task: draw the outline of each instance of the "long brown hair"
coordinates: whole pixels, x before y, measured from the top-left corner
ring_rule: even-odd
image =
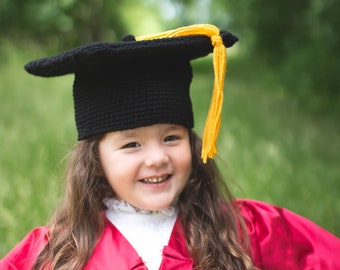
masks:
[[[186,187],[180,196],[179,203],[181,221],[185,234],[188,250],[194,262],[195,269],[230,269],[241,270],[255,269],[246,251],[246,241],[240,241],[247,238],[242,225],[242,220],[237,210],[232,203],[232,197],[223,181],[213,160],[209,160],[207,164],[203,165],[200,156],[201,142],[199,138],[193,131],[189,131],[192,151],[192,174]],[[66,181],[65,192],[61,208],[55,213],[50,222],[50,228],[49,241],[38,257],[33,269],[37,270],[44,269],[64,270],[69,269],[80,270],[86,265],[103,230],[104,224],[103,211],[105,207],[102,200],[106,197],[113,197],[114,194],[105,177],[99,160],[98,146],[101,136],[97,136],[79,142],[71,153],[66,175]]]
[[[75,269],[82,269],[87,262],[104,227],[102,215],[103,205],[103,199],[107,196],[113,196],[113,193],[103,174],[99,159],[98,144],[101,136],[97,136],[90,139],[79,142],[70,154],[68,167],[66,172],[64,197],[60,208],[50,220],[50,231],[48,243],[40,254],[33,268],[34,269],[53,269],[58,270]]]
[[[193,132],[191,133],[192,165],[192,174],[186,187],[180,196],[179,203],[182,224],[186,238],[188,250],[195,264],[195,269],[228,269],[239,270],[248,269],[255,269],[249,255],[250,249],[245,225],[237,207],[234,203],[234,199],[220,173],[214,160],[209,159],[207,163],[203,164],[200,154],[201,152],[201,139]]]

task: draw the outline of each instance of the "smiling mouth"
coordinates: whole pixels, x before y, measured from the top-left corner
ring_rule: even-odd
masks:
[[[169,179],[170,175],[164,175],[166,176],[158,177],[147,178],[140,180],[140,182],[150,184],[157,184],[165,181]]]

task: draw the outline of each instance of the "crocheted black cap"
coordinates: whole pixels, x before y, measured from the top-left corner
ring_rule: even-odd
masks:
[[[210,37],[199,35],[191,35],[189,36],[177,37],[138,41],[132,36],[125,37],[122,42],[113,43],[103,42],[92,43],[69,50],[58,55],[33,61],[25,65],[25,69],[32,74],[45,77],[57,76],[71,73],[75,74],[73,89],[75,116],[79,140],[112,131],[125,130],[160,123],[167,123],[180,124],[189,128],[193,128],[193,115],[189,91],[192,75],[190,60],[208,55],[213,49]],[[225,47],[231,47],[238,38],[227,32],[220,32]]]

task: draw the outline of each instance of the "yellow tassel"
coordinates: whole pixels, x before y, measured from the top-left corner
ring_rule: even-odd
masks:
[[[214,86],[210,106],[206,120],[202,141],[202,149],[201,156],[204,163],[206,163],[208,158],[214,158],[215,154],[217,154],[216,143],[220,129],[223,99],[224,80],[226,69],[226,49],[221,38],[219,29],[213,25],[205,24],[197,24],[189,26],[183,27],[177,29],[166,31],[161,33],[148,35],[144,36],[136,37],[136,41],[145,40],[149,40],[161,38],[168,38],[195,35],[205,35],[211,38],[212,44],[214,47],[213,51],[214,81]]]

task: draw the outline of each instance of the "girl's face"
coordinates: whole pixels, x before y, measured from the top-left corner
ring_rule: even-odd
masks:
[[[102,166],[109,183],[113,189],[118,198],[123,200],[136,207],[147,210],[161,210],[170,206],[178,197],[186,185],[191,172],[191,153],[188,130],[184,126],[171,124],[158,124],[150,126],[142,127],[134,129],[107,133],[99,143],[99,153]]]

